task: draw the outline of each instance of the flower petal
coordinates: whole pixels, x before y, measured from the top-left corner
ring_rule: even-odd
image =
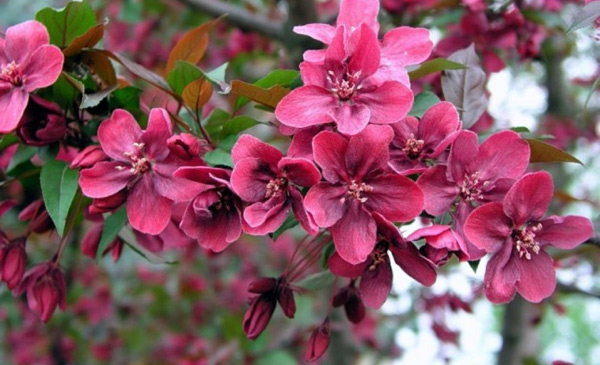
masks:
[[[300,26],[296,26],[292,29],[295,33],[303,35],[308,36],[323,43],[327,45],[331,43],[332,40],[335,33],[335,29],[332,25],[320,23],[313,23]]]
[[[244,228],[246,232],[252,235],[265,235],[274,232],[284,223],[288,216],[290,211],[291,205],[284,195],[272,198],[264,202],[258,202],[246,207],[243,214],[244,220],[249,226]]]
[[[429,30],[422,28],[417,28],[404,26],[395,28],[385,33],[383,40],[382,51],[382,58],[388,63],[396,67],[400,66],[413,65],[419,64],[425,61],[430,56],[433,46],[432,42],[429,35]]]
[[[361,278],[359,286],[359,290],[365,306],[374,309],[379,309],[386,301],[391,291],[393,276],[389,258],[386,253],[384,261],[377,264],[375,268],[365,270]]]
[[[49,35],[44,25],[37,21],[25,21],[7,29],[5,39],[4,50],[8,58],[8,61],[14,61],[18,64],[21,64],[27,61],[31,54],[41,47],[49,44]]]
[[[567,216],[565,217],[551,216],[541,221],[542,229],[536,233],[535,239],[541,246],[546,245],[550,245],[556,248],[565,250],[574,248],[589,239],[593,234],[593,227],[591,221],[586,218],[578,216]]]
[[[452,140],[448,141],[446,138],[459,129],[460,125],[459,115],[454,105],[448,102],[441,102],[429,108],[423,116],[419,125],[419,136],[425,142],[423,148],[427,150],[435,151],[442,142],[448,143],[444,146],[447,147]]]
[[[364,209],[362,205],[356,201],[351,201],[346,212],[330,229],[336,249],[340,256],[349,263],[354,264],[358,264],[364,262],[375,247],[376,239],[376,223],[372,216]]]
[[[334,275],[343,277],[348,278],[356,278],[362,275],[367,268],[368,264],[368,260],[362,263],[356,264],[351,264],[345,261],[341,258],[337,252],[334,252],[328,260],[328,265],[329,269]]]
[[[249,134],[242,134],[237,141],[232,150],[232,158],[235,165],[244,158],[256,158],[262,160],[273,169],[275,169],[279,161],[283,158],[283,154],[276,148],[263,142],[259,139]]]
[[[172,135],[172,124],[169,115],[165,109],[159,108],[154,108],[150,112],[147,129],[140,138],[146,144],[146,153],[152,158],[158,160],[164,160],[169,153],[167,141]]]
[[[453,202],[458,195],[458,189],[455,183],[448,180],[446,167],[440,165],[429,169],[421,175],[417,181],[417,184],[424,194],[424,209],[430,214],[435,216],[440,215],[449,210]]]
[[[530,149],[529,145],[518,133],[511,131],[503,131],[494,134],[484,141],[479,148],[479,152],[475,160],[470,163],[470,171],[477,171],[481,173],[479,177],[482,181],[493,180],[500,178],[510,178],[515,179],[521,176],[528,167],[530,158]]]
[[[355,99],[355,103],[367,106],[370,111],[370,118],[369,122],[373,124],[390,124],[395,123],[405,118],[412,107],[414,100],[414,96],[412,92],[409,88],[397,81],[387,81],[377,88],[361,90]]]
[[[128,112],[122,109],[118,109],[113,112],[111,117],[101,123],[98,129],[98,138],[104,152],[110,157],[118,161],[129,162],[131,161],[123,154],[135,151],[134,144],[141,142],[141,137],[143,132],[133,116]]]
[[[330,227],[340,220],[346,214],[347,206],[346,201],[347,191],[345,187],[324,182],[321,182],[310,188],[304,200],[304,205],[306,209],[312,216],[319,227]]]
[[[468,217],[464,226],[464,231],[467,239],[473,243],[477,248],[485,250],[487,252],[495,252],[500,250],[512,233],[512,220],[504,214],[502,204],[494,202],[476,208]]]
[[[314,219],[306,210],[304,206],[303,197],[299,190],[295,187],[291,187],[288,189],[289,199],[291,203],[294,215],[304,230],[311,235],[317,235],[319,231],[319,228]]]
[[[25,79],[24,84],[27,91],[32,92],[40,88],[43,88],[52,85],[58,78],[62,71],[64,60],[64,56],[60,49],[57,47],[49,45],[44,45],[39,48],[32,54],[27,63],[23,64],[23,72],[25,75]]]
[[[321,167],[323,176],[328,182],[335,183],[341,180],[346,181],[350,179],[347,172],[345,159],[348,149],[348,140],[339,134],[329,131],[322,131],[313,139],[312,146],[315,162]]]
[[[309,187],[317,183],[321,180],[321,175],[318,170],[312,162],[308,160],[300,158],[289,158],[287,157],[280,160],[278,167],[292,183],[296,184],[303,187]]]
[[[509,302],[514,296],[516,289],[516,284],[519,279],[519,272],[516,264],[513,260],[517,257],[512,256],[513,248],[512,242],[507,242],[500,250],[493,254],[487,265],[484,280],[484,287],[486,298],[493,303],[498,304]]]
[[[351,36],[351,38],[359,37],[356,41],[356,47],[353,52],[348,61],[348,72],[355,75],[358,71],[362,77],[372,76],[377,70],[380,64],[380,48],[376,33],[366,24],[362,23],[359,30],[358,28]]]
[[[370,125],[363,132],[351,138],[350,139],[345,159],[348,172],[353,179],[360,181],[368,174],[381,170],[386,170],[389,159],[389,145],[393,137],[393,130],[388,126],[380,126]]]
[[[503,203],[506,215],[511,218],[514,223],[517,227],[527,222],[541,219],[548,209],[553,197],[553,189],[554,191],[552,176],[544,171],[531,173],[524,176],[514,184],[512,188],[508,191]]]
[[[379,12],[379,1],[365,1],[348,0],[340,2],[340,11],[337,20],[337,26],[344,25],[348,29],[358,28],[363,23],[367,25],[376,35],[379,31],[379,24],[377,19]]]
[[[380,174],[369,180],[365,180],[365,183],[373,188],[372,191],[369,191],[364,194],[367,199],[365,202],[365,206],[368,210],[379,213],[387,219],[393,222],[406,222],[412,220],[422,212],[424,204],[424,197],[422,191],[413,181],[406,177],[394,174]]]
[[[337,107],[338,102],[332,93],[328,90],[318,86],[308,85],[294,89],[279,102],[275,111],[276,118],[284,124],[290,126],[300,128],[304,128],[309,126],[327,123],[333,121],[329,114],[333,109]]]
[[[518,292],[527,300],[534,303],[538,303],[550,296],[554,292],[556,285],[556,281],[553,261],[550,255],[542,250],[537,254],[532,255],[530,260],[523,258],[518,258],[513,254],[520,277],[516,285]]]
[[[5,90],[0,90],[0,110],[2,111],[0,114],[0,134],[6,134],[12,132],[17,126],[27,106],[29,99],[29,94],[24,90],[20,88]]]
[[[277,177],[275,173],[264,160],[256,158],[245,158],[236,164],[231,176],[231,185],[236,194],[241,197],[244,201],[253,202],[263,201],[267,194],[267,186],[271,180]]]
[[[451,176],[455,182],[459,183],[463,181],[469,165],[475,158],[478,154],[479,148],[477,134],[471,131],[463,130],[457,136],[452,145],[447,165]]]
[[[156,192],[152,178],[149,174],[145,174],[132,188],[127,199],[127,216],[132,227],[143,233],[154,235],[161,233],[166,227],[170,220],[172,207],[172,201],[160,195]]]
[[[368,123],[370,118],[370,110],[366,105],[358,104],[351,104],[344,102],[337,102],[337,105],[330,111],[329,116],[336,124],[339,132],[348,135],[354,135],[364,130]]]
[[[402,269],[408,275],[423,285],[430,286],[435,283],[437,276],[435,269],[435,265],[429,260],[421,255],[416,247],[411,243],[407,243],[406,247],[400,247],[390,246],[390,251],[391,251],[395,261]]]
[[[129,182],[135,177],[131,172],[128,166],[124,166],[121,162],[112,161],[110,162],[98,162],[91,168],[85,169],[81,171],[79,182],[83,192],[87,196],[91,198],[104,198],[117,193],[126,187]]]

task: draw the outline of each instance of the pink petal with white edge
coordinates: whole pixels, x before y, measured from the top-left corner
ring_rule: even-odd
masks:
[[[592,222],[586,218],[578,216],[567,216],[565,217],[551,216],[539,222],[542,224],[542,229],[536,233],[535,239],[541,246],[550,245],[556,248],[565,250],[574,248],[589,239],[593,234],[593,229]]]
[[[283,154],[276,148],[263,142],[259,139],[249,134],[242,134],[237,141],[232,150],[232,158],[235,165],[244,158],[255,158],[260,159],[267,163],[271,168],[275,169],[277,165],[283,156]]]
[[[303,128],[314,125],[329,123],[333,120],[329,115],[338,104],[337,100],[330,91],[321,87],[308,85],[310,86],[303,86],[293,90],[280,101],[275,111],[276,118],[284,124],[292,127]]]
[[[519,279],[519,273],[518,268],[514,260],[514,255],[512,255],[514,249],[512,242],[507,242],[499,251],[492,255],[487,265],[484,280],[484,287],[486,298],[493,303],[498,304],[509,302],[513,298],[516,291],[516,284]]]
[[[339,134],[329,131],[322,131],[312,140],[312,148],[315,162],[321,167],[323,176],[329,182],[334,183],[341,181],[349,181],[350,179],[347,170],[345,160],[349,144],[348,140]]]
[[[170,220],[172,207],[172,201],[158,194],[155,189],[151,176],[146,174],[132,187],[127,200],[127,216],[132,227],[143,233],[154,235],[161,233],[166,227]]]
[[[296,26],[292,29],[295,33],[308,36],[323,43],[327,45],[331,43],[332,40],[335,33],[336,28],[328,24],[318,23],[313,23],[300,26]]]
[[[348,172],[352,178],[361,181],[365,176],[379,170],[386,171],[389,159],[389,145],[392,140],[394,134],[392,128],[388,126],[380,126],[370,125],[363,132],[350,138],[348,149],[346,153],[345,159]]]
[[[340,11],[336,21],[337,26],[344,25],[350,30],[357,28],[364,22],[376,35],[379,31],[379,24],[377,19],[379,12],[379,1],[375,1],[371,0],[367,1],[349,0],[343,0],[340,4]]]
[[[321,182],[310,188],[304,200],[304,206],[314,219],[317,225],[325,228],[330,227],[340,220],[346,213],[348,208],[347,203],[348,199],[347,194],[347,190],[344,186],[330,184],[330,183]]]
[[[363,274],[368,267],[369,260],[366,260],[365,262],[354,265],[347,262],[342,259],[337,252],[334,252],[328,260],[328,265],[329,269],[334,275],[343,277],[348,278],[357,278]]]
[[[24,86],[28,92],[32,92],[38,89],[52,85],[59,77],[63,67],[64,60],[64,56],[60,49],[57,47],[49,45],[44,45],[36,50],[31,56],[27,63],[23,64],[23,72],[25,76]]]
[[[0,90],[0,110],[2,111],[0,114],[0,134],[6,134],[12,132],[17,126],[24,112],[29,100],[29,95],[26,90],[14,88],[16,89],[4,90]]]
[[[318,86],[329,90],[330,86],[329,82],[327,79],[328,76],[327,71],[322,62],[310,62],[306,61],[299,64],[300,74],[304,85],[309,85]]]
[[[544,299],[552,295],[556,286],[555,272],[553,258],[542,249],[538,254],[532,254],[530,261],[524,258],[526,257],[518,258],[515,253],[512,260],[516,261],[516,265],[518,269],[520,278],[516,285],[518,292],[527,300],[534,303],[539,303]]]
[[[125,188],[130,181],[136,177],[130,172],[130,167],[118,162],[110,161],[112,162],[101,162],[97,163],[91,168],[85,169],[81,171],[79,182],[83,192],[87,196],[91,198],[104,198],[115,194]]]
[[[375,124],[390,124],[395,123],[405,118],[413,106],[414,96],[411,90],[399,82],[395,81],[388,81],[376,88],[368,90],[361,90],[355,99],[355,103],[363,105],[369,108],[371,114],[370,123]]]
[[[424,196],[421,190],[413,181],[406,177],[395,174],[382,174],[365,181],[366,184],[372,187],[372,190],[364,193],[364,195],[367,199],[364,204],[367,209],[378,213],[391,222],[406,222],[411,220],[418,216],[423,210],[424,202]]]
[[[467,238],[470,241],[478,248],[490,252],[494,252],[499,251],[505,245],[507,240],[510,236],[513,228],[511,219],[506,216],[501,203],[492,202],[476,208],[468,217],[464,226],[464,231]]]
[[[459,192],[456,183],[447,180],[447,172],[445,166],[436,166],[429,169],[420,176],[416,183],[422,191],[424,195],[424,209],[430,214],[435,216],[440,215],[448,211]]]
[[[359,286],[359,290],[365,306],[374,309],[379,309],[386,301],[391,291],[393,276],[389,258],[386,253],[385,261],[377,264],[374,270],[369,269],[364,271]]]
[[[505,197],[503,204],[506,215],[511,218],[515,226],[519,226],[530,221],[539,220],[544,216],[549,207],[553,197],[554,190],[552,176],[544,171],[531,173],[524,176],[514,184]]]
[[[140,139],[145,143],[145,151],[149,157],[158,160],[164,160],[170,152],[167,145],[167,141],[172,135],[172,127],[171,120],[167,111],[161,108],[154,108],[150,112],[147,128]]]
[[[352,201],[348,204],[348,208],[342,218],[335,223],[330,229],[336,250],[343,259],[351,264],[358,264],[364,262],[375,247],[376,241],[376,232],[377,228],[374,218],[363,207],[358,201]]]
[[[309,187],[317,183],[321,180],[321,175],[315,165],[310,161],[305,159],[285,157],[279,161],[278,167],[285,175],[290,182],[303,187]]]
[[[36,21],[27,21],[11,27],[7,29],[5,38],[4,51],[9,61],[14,61],[18,64],[23,64],[38,48],[49,44],[49,35],[44,25]]]
[[[382,57],[386,62],[396,67],[400,66],[415,65],[419,64],[427,60],[431,54],[433,44],[429,35],[429,30],[422,28],[416,28],[403,26],[395,28],[389,31],[384,35],[382,47]]]
[[[98,138],[104,152],[110,157],[118,161],[130,162],[130,159],[123,154],[135,151],[134,143],[141,143],[142,130],[132,115],[128,112],[122,109],[118,109],[113,112],[111,117],[101,123],[98,129]]]

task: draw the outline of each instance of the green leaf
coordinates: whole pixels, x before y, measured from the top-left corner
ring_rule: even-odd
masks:
[[[181,95],[186,86],[195,80],[200,78],[204,78],[205,76],[202,70],[201,70],[196,66],[186,61],[177,61],[174,69],[169,73],[168,78],[168,83],[171,88],[176,94]]]
[[[240,137],[236,134],[237,135],[230,135],[225,137],[218,143],[218,147],[226,152],[230,153],[232,150],[235,144],[239,138]]]
[[[140,106],[140,97],[143,91],[136,87],[129,86],[127,87],[118,89],[113,92],[109,100],[109,104],[111,109],[115,109],[120,108],[130,110],[139,110]]]
[[[33,147],[34,146],[19,145],[9,164],[7,168],[7,172],[10,172],[23,163],[28,161],[37,153],[37,148]]]
[[[6,148],[19,142],[18,138],[13,134],[5,134],[0,140],[0,151],[4,150]]]
[[[68,75],[67,73],[63,72],[56,81],[51,88],[52,92],[51,96],[57,104],[58,104],[64,109],[69,109],[74,102],[81,93],[81,91],[84,87],[82,83],[73,77]]]
[[[312,274],[301,281],[296,285],[310,291],[317,290],[327,287],[331,286],[336,278],[330,271],[326,270],[321,272]]]
[[[235,135],[260,123],[260,122],[250,117],[246,116],[238,116],[226,122],[223,126],[221,133],[221,139],[222,139],[230,135]]]
[[[325,247],[323,251],[323,255],[321,261],[321,267],[324,269],[328,269],[328,261],[331,256],[335,251],[335,246],[333,242],[329,242]]]
[[[260,357],[255,361],[255,365],[294,365],[298,364],[294,357],[289,352],[282,350],[277,350],[275,351],[267,351],[265,355]]]
[[[206,73],[205,76],[211,81],[219,86],[221,90],[221,92],[225,93],[229,92],[230,87],[225,80],[226,74],[227,69],[229,64],[226,62],[220,66]]]
[[[62,161],[53,160],[48,162],[42,166],[40,177],[40,183],[45,206],[58,232],[59,236],[63,236],[68,213],[78,188],[79,171],[70,169],[67,163]]]
[[[575,157],[568,153],[560,149],[549,144],[536,139],[525,139],[529,144],[531,150],[530,163],[541,163],[562,162],[577,163],[583,166],[585,165]]]
[[[439,97],[435,94],[429,91],[424,91],[415,96],[413,106],[409,114],[416,117],[421,118],[430,107],[440,102]]]
[[[103,229],[96,256],[96,260],[98,261],[102,258],[102,254],[110,244],[117,236],[120,230],[124,227],[127,222],[127,214],[125,205],[124,205],[116,211],[104,219]]]
[[[118,85],[113,86],[106,89],[95,93],[89,94],[84,94],[82,98],[82,103],[81,101],[80,109],[92,108],[96,106],[103,100],[106,98],[113,92],[117,89]]]
[[[204,161],[213,166],[225,166],[233,168],[233,163],[231,155],[227,152],[219,148],[208,152],[204,156]]]
[[[281,226],[280,228],[279,228],[274,232],[270,235],[273,241],[277,241],[277,240],[283,233],[292,228],[298,225],[299,223],[295,218],[293,213],[291,212],[290,212],[287,218]]]
[[[221,133],[223,126],[231,117],[231,115],[225,111],[221,109],[215,109],[208,118],[205,124],[205,128],[215,143],[220,140]]]
[[[461,63],[454,62],[447,59],[441,58],[438,58],[431,60],[424,63],[417,69],[413,71],[409,72],[410,81],[418,79],[433,73],[438,72],[445,70],[456,70],[465,69],[468,67]]]
[[[525,19],[537,24],[544,26],[548,28],[556,28],[564,30],[566,27],[566,25],[560,14],[551,12],[543,11],[522,9],[521,11]]]
[[[35,19],[47,27],[50,38],[50,43],[63,48],[68,46],[77,37],[81,36],[89,29],[96,25],[96,19],[94,11],[86,1],[80,2],[72,1],[67,4],[65,8],[58,10],[51,8],[45,8],[39,11],[36,15]]]
[[[468,263],[472,269],[475,274],[476,272],[481,260],[477,260],[475,261],[468,261]]]
[[[531,132],[527,127],[521,126],[517,126],[519,127],[513,127],[509,129],[517,133],[531,133]]]
[[[258,86],[262,88],[267,89],[273,86],[278,85],[288,88],[291,87],[294,82],[299,75],[299,72],[295,70],[290,70],[278,69],[274,70],[264,77],[254,83],[253,85]],[[233,110],[237,110],[248,103],[250,100],[245,97],[239,97],[236,103]]]

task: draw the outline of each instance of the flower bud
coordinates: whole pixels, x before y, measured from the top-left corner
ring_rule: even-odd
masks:
[[[345,310],[346,315],[350,322],[357,324],[361,322],[364,318],[366,314],[366,310],[359,292],[354,285],[354,281],[350,285],[340,289],[340,290],[334,297],[332,303],[334,307],[339,307],[343,305]]]
[[[117,209],[126,201],[128,193],[126,189],[124,189],[113,195],[103,198],[98,198],[93,200],[89,208],[89,212],[92,214],[100,214],[113,211]]]
[[[262,294],[252,299],[250,306],[244,315],[243,326],[244,332],[249,339],[252,340],[256,339],[266,328],[274,312],[276,305],[276,298],[269,294]]]
[[[64,137],[67,130],[67,124],[63,113],[58,105],[43,99],[35,95],[31,95],[29,102],[16,130],[16,134],[24,144],[35,146],[43,146],[60,140]]]
[[[286,282],[279,287],[277,299],[285,315],[289,318],[293,318],[296,310],[296,308],[293,291]]]
[[[96,226],[92,227],[84,237],[81,244],[81,249],[82,253],[92,259],[96,259],[96,257],[103,230],[103,224],[97,224]],[[108,252],[112,252],[113,260],[115,263],[120,257],[122,252],[123,246],[122,240],[117,237],[108,245],[102,254],[104,257]]]
[[[274,278],[268,278],[264,277],[255,280],[248,285],[248,291],[252,293],[261,294],[269,292],[274,290],[277,284],[277,280]]]
[[[27,299],[29,308],[40,317],[45,324],[52,316],[58,306],[64,312],[66,305],[66,284],[62,272],[57,268],[53,262],[49,262],[37,265],[28,271],[22,281],[18,288],[13,291],[13,294],[19,295],[25,291],[27,292]]]
[[[20,214],[18,215],[18,219],[22,221],[29,221],[31,231],[38,233],[43,233],[48,231],[54,228],[54,225],[45,207],[43,200],[41,198],[34,201],[22,210]]]
[[[329,318],[326,318],[324,322],[317,328],[312,332],[304,357],[307,362],[312,362],[317,360],[323,356],[327,349],[329,345],[330,341],[330,333]]]
[[[12,242],[2,250],[3,252],[2,259],[0,260],[1,266],[1,279],[6,283],[9,290],[12,290],[18,286],[22,279],[24,274],[27,260],[27,256],[25,250],[25,239],[20,239],[17,241]]]
[[[73,160],[70,165],[71,168],[89,168],[93,166],[97,163],[109,159],[109,158],[104,152],[101,147],[97,145],[87,147],[78,154]]]
[[[180,158],[184,160],[190,160],[194,158],[200,157],[201,149],[200,143],[198,139],[192,135],[187,133],[180,133],[182,134],[175,135],[171,137],[167,140],[167,145],[170,151]]]

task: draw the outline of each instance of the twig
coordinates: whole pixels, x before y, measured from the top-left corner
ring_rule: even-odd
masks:
[[[268,37],[276,39],[281,41],[285,41],[287,37],[284,32],[282,23],[260,15],[254,14],[241,7],[229,4],[223,1],[213,0],[179,0],[180,2],[197,10],[213,16],[220,16],[227,13],[226,21],[235,26],[245,29],[255,31]]]
[[[585,296],[594,297],[592,298],[600,299],[600,294],[590,292],[579,288],[573,285],[569,285],[561,283],[557,283],[557,289],[560,291],[564,293],[577,294]]]

